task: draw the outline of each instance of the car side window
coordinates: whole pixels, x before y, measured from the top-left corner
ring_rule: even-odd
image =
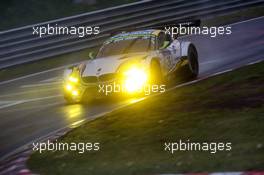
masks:
[[[158,36],[158,49],[160,49],[162,47],[165,40],[165,33],[164,32],[160,32]]]
[[[164,49],[169,46],[169,45],[172,41],[172,39],[170,35],[168,34],[163,33],[165,32],[160,32],[160,34],[158,36],[158,49]]]
[[[169,42],[170,44],[172,42],[172,38],[170,34],[166,33],[165,36],[165,40]]]

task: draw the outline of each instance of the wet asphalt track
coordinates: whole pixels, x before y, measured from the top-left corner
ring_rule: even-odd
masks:
[[[74,123],[83,119],[88,119],[92,116],[98,114],[111,110],[121,105],[132,103],[131,100],[107,103],[101,103],[90,105],[65,105],[60,89],[60,79],[63,69],[58,69],[10,82],[0,82],[0,126],[1,130],[0,135],[0,158],[21,146],[49,133],[58,129]],[[196,46],[198,50],[200,66],[200,78],[219,72],[235,68],[259,60],[264,60],[264,30],[264,17],[232,25],[232,35],[219,36],[215,38],[208,36],[190,36],[182,38],[184,40],[191,40]]]

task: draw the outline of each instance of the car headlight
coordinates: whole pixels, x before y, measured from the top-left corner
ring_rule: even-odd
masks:
[[[68,78],[69,81],[73,83],[77,83],[79,80],[77,77],[71,76]]]
[[[147,82],[147,75],[146,71],[142,68],[138,67],[132,67],[122,73],[124,74],[123,85],[127,92],[135,92],[141,90]]]
[[[71,75],[66,79],[65,86],[65,90],[73,96],[77,96],[79,95],[79,91],[77,86],[79,81],[79,78],[77,76]]]
[[[71,91],[73,88],[71,84],[66,84],[65,88],[66,88],[67,91]]]
[[[72,93],[73,96],[78,96],[79,95],[79,91],[77,90],[73,90]]]
[[[76,86],[72,85],[74,84],[67,83],[65,86],[66,91],[72,95],[73,96],[78,96],[79,95],[79,91],[77,87],[76,89]]]

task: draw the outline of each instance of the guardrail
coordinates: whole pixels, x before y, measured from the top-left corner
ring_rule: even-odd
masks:
[[[181,0],[149,0],[147,1],[139,2],[106,9],[69,17],[14,29],[2,32],[0,32],[0,69],[6,68],[12,66],[42,59],[58,55],[98,46],[108,37],[110,32],[125,27],[137,26],[138,27],[147,27],[151,25],[156,24],[192,18],[201,18],[212,15],[216,15],[242,9],[251,6],[262,5],[264,4],[264,0],[231,0],[227,1],[217,0],[197,0],[193,1]],[[57,24],[61,26],[100,26],[101,32],[99,35],[85,37],[81,38],[76,35],[46,35],[40,38],[36,35],[32,35],[33,30],[32,27],[47,25],[48,24],[53,25]]]

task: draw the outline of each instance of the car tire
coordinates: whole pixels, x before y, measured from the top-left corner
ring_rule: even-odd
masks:
[[[187,56],[183,57],[182,60],[183,60],[182,62],[175,72],[174,72],[172,80],[173,79],[174,79],[173,83],[174,85],[177,84],[186,82],[194,79],[198,76],[199,72],[199,68],[198,55],[195,46],[192,44],[189,45],[188,50]]]
[[[197,77],[199,73],[199,67],[198,56],[197,51],[194,45],[191,44],[188,49],[188,71],[189,75],[186,75],[190,78],[193,79]]]

